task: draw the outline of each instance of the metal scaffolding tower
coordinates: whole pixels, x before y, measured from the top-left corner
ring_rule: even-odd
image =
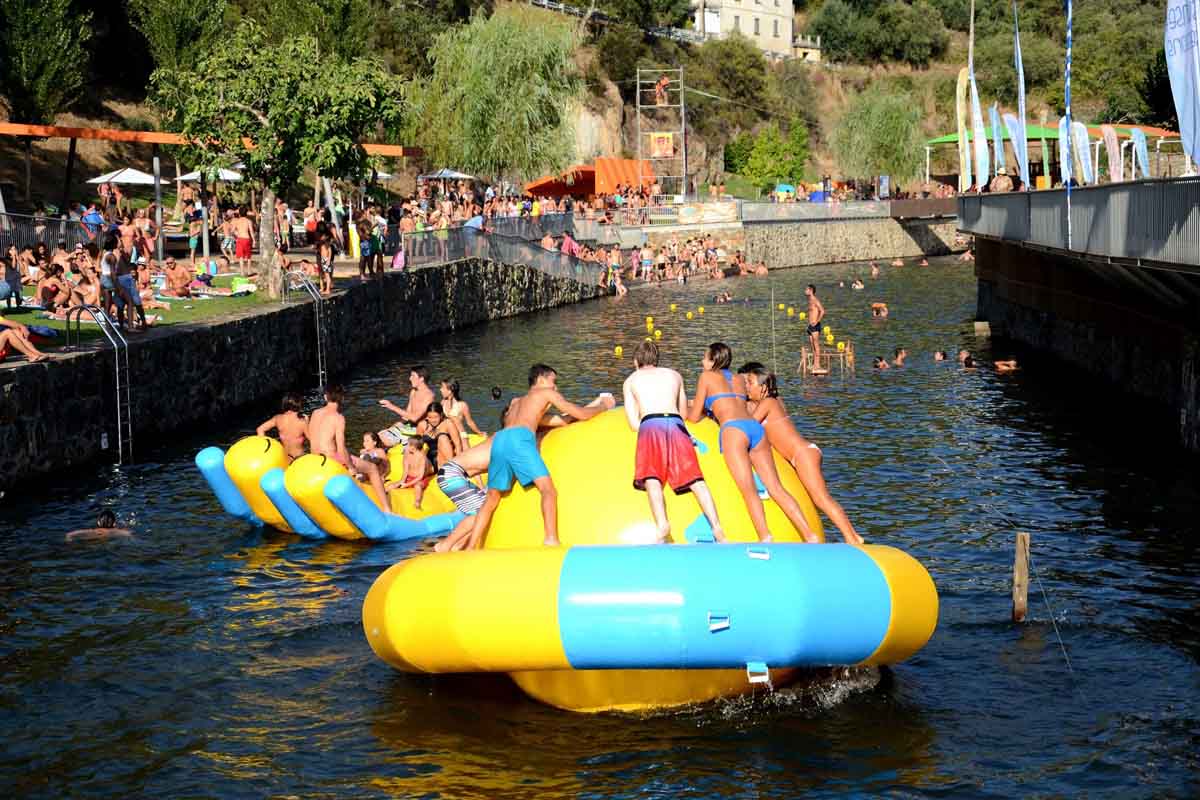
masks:
[[[659,195],[687,195],[687,160],[686,107],[682,67],[638,67],[637,72],[636,112],[637,116],[637,154],[639,186],[651,182],[660,185]],[[647,164],[653,172],[652,176],[646,174]]]

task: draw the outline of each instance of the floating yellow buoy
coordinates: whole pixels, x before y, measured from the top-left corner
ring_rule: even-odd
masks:
[[[833,344],[834,342],[834,336],[831,334],[827,335],[826,335],[825,339],[827,344]]]
[[[677,307],[677,304],[673,303],[669,305],[669,310],[672,312],[676,311]]]
[[[831,327],[827,325],[823,327],[822,332],[827,335],[831,335]]]
[[[686,314],[686,319],[690,320],[693,319],[693,312],[689,311]]]
[[[621,345],[617,345],[614,349],[614,355],[618,357],[622,355],[623,351],[623,347]]]
[[[805,320],[807,316],[806,312],[801,311],[798,315],[799,320],[803,321],[804,320]]]
[[[846,348],[846,341],[837,341],[837,351],[844,351]]]
[[[703,314],[705,310],[705,306],[701,306],[699,307],[698,308],[698,312],[699,314]]]
[[[790,317],[794,315],[795,311],[794,307],[788,307],[787,310],[787,315]]]
[[[645,319],[647,325],[651,325],[653,323],[653,319],[655,319],[651,316],[647,316]]]
[[[651,337],[647,336],[646,338],[645,336],[645,341],[648,342],[652,341]]]
[[[785,304],[783,303],[779,303],[778,306],[778,310],[782,311],[783,310],[785,309]]]
[[[662,333],[661,329],[656,329],[654,332],[654,338],[658,339],[662,337]]]

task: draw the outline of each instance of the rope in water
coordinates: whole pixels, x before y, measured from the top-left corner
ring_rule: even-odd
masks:
[[[1030,569],[1038,583],[1045,604],[1059,645],[1069,672],[1074,676],[1073,667],[1058,626],[1057,625],[1055,613],[1049,602],[1048,597],[1041,579],[1034,566],[1032,555],[1029,555],[1029,565]]]

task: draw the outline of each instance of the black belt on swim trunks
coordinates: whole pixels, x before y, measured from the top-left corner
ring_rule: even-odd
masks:
[[[647,414],[641,417],[641,422],[652,419],[665,418],[683,419],[678,413],[650,413],[652,414]]]

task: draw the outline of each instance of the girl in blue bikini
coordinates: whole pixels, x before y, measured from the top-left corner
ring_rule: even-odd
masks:
[[[767,525],[764,508],[754,481],[755,471],[772,498],[807,542],[814,543],[819,541],[812,531],[797,502],[781,484],[763,426],[748,413],[744,376],[731,374],[732,352],[726,344],[718,342],[709,346],[701,362],[703,370],[699,376],[696,395],[689,408],[688,421],[697,422],[707,413],[720,424],[719,445],[729,470],[742,496],[760,541],[771,541],[772,537]]]

